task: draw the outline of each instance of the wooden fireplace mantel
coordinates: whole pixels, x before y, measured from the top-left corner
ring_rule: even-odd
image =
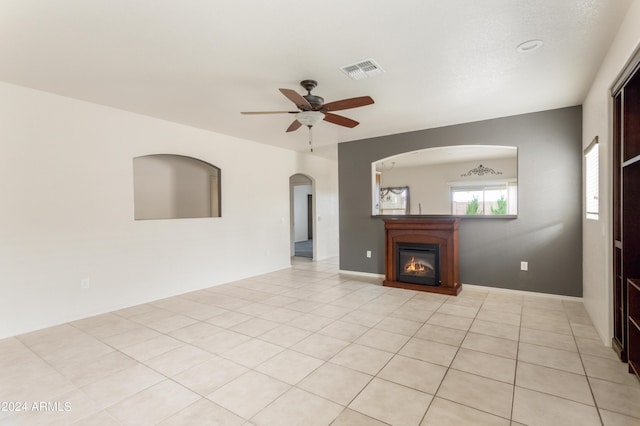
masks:
[[[458,231],[460,219],[385,219],[386,258],[386,271],[383,285],[387,286],[451,295],[457,295],[462,289],[459,278],[458,237]],[[413,243],[436,244],[440,245],[440,285],[434,286],[416,284],[397,281],[396,272],[396,252],[395,247],[397,243]]]

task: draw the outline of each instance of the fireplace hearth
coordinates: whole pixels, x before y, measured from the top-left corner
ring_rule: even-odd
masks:
[[[453,295],[457,295],[461,290],[459,279],[458,256],[458,235],[459,219],[386,219],[385,224],[386,248],[386,270],[383,285],[388,286]]]

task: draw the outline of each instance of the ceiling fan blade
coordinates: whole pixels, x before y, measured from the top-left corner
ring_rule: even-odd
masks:
[[[241,114],[246,115],[252,115],[271,114],[277,114],[290,113],[295,114],[300,112],[298,111],[260,111],[258,112],[241,112]]]
[[[296,130],[302,126],[302,123],[295,119],[287,129],[286,132],[291,132]]]
[[[327,121],[331,123],[346,127],[352,128],[358,125],[360,123],[356,121],[343,116],[337,115],[338,114],[325,113],[324,121]]]
[[[299,109],[304,110],[310,110],[313,108],[306,99],[296,91],[290,89],[286,89],[280,88],[280,92],[295,104]]]
[[[369,105],[374,103],[374,101],[371,97],[367,96],[361,96],[363,97],[358,97],[346,99],[328,103],[323,105],[321,111],[336,111],[354,108]]]

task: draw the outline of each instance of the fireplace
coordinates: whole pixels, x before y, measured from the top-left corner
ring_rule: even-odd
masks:
[[[382,285],[388,286],[451,295],[457,295],[462,289],[459,279],[458,254],[458,231],[460,219],[434,219],[412,218],[410,219],[385,219],[386,254],[386,264],[385,279]]]
[[[425,285],[440,285],[439,268],[439,244],[407,243],[397,243],[396,246],[396,277],[397,281]]]

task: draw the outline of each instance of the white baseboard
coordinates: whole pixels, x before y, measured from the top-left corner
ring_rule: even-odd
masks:
[[[463,283],[463,292],[465,287],[470,287],[474,289],[491,291],[503,293],[524,295],[528,296],[537,297],[542,297],[563,300],[579,302],[583,301],[583,297],[578,297],[545,293],[503,288],[487,286],[472,284]]]
[[[502,293],[513,294],[535,297],[541,297],[578,302],[582,302],[584,298],[580,297],[570,296],[536,292],[523,290],[511,289],[463,283],[463,292],[465,287],[469,287],[474,289],[490,291]],[[358,276],[379,279],[384,279],[386,275],[382,274],[370,273],[357,271],[345,270],[339,270],[339,273],[342,274]]]
[[[384,279],[386,275],[382,274],[368,273],[364,272],[347,270],[341,270],[337,271],[341,274],[353,275],[358,276],[371,278]]]

